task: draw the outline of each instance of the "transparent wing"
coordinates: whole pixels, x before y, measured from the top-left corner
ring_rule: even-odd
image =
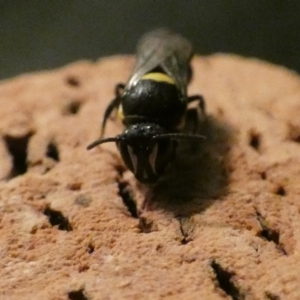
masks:
[[[137,55],[136,64],[133,71],[133,75],[129,81],[128,85],[129,87],[137,83],[145,73],[146,73],[157,67],[161,67],[167,75],[173,78],[176,84],[184,95],[186,92],[186,87],[190,79],[191,75],[190,65],[189,65],[193,52],[192,46],[189,41],[184,38],[180,35],[174,33],[166,29],[159,29],[144,35],[140,40],[137,47]]]

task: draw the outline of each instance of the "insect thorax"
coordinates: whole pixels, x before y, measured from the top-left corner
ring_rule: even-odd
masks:
[[[139,122],[154,122],[172,130],[177,128],[178,125],[181,121],[186,109],[186,100],[174,83],[163,80],[153,80],[148,77],[150,76],[145,76],[145,79],[140,80],[136,85],[130,87],[124,94],[121,102],[123,114],[125,119],[126,125]]]

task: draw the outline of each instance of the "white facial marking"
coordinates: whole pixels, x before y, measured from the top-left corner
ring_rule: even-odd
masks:
[[[155,162],[156,164],[156,159],[158,151],[158,144],[156,143],[150,155],[149,156],[149,162],[151,167],[153,171],[153,173],[157,174],[156,171]]]
[[[129,155],[130,155],[131,160],[133,167],[134,174],[136,174],[137,170],[137,156],[134,154],[133,149],[132,147],[128,145],[127,147]]]
[[[148,175],[144,169],[143,176],[143,178],[146,179],[148,178]]]

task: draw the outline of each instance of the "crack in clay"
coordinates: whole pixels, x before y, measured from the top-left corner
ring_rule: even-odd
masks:
[[[221,289],[229,296],[234,300],[241,300],[245,299],[245,296],[241,294],[239,290],[234,284],[232,281],[232,277],[234,276],[234,273],[229,272],[224,269],[214,260],[211,263],[211,267],[213,270],[216,276],[217,282],[218,280],[219,288]]]
[[[124,181],[119,180],[118,183],[119,191],[119,195],[122,199],[123,202],[131,216],[132,217],[139,220],[139,224],[138,225],[140,232],[145,233],[150,233],[154,231],[153,221],[148,220],[146,217],[140,215],[140,213],[137,207],[137,204],[132,195],[130,191],[130,187],[128,183]]]
[[[69,292],[68,295],[68,299],[71,300],[88,300],[88,299],[84,294],[84,289],[79,289],[81,290],[73,291]]]
[[[49,221],[52,226],[58,226],[58,229],[61,230],[68,231],[72,231],[73,229],[70,223],[69,222],[68,218],[65,217],[60,211],[54,210],[47,206],[43,213],[48,217]]]
[[[28,132],[28,133],[22,136],[18,137],[7,135],[4,136],[4,140],[6,144],[6,146],[12,158],[12,166],[9,177],[7,178],[11,179],[18,176],[26,173],[28,165],[27,164],[27,152],[28,144],[30,139],[33,134],[33,132]]]
[[[280,242],[280,232],[268,227],[267,224],[266,220],[257,210],[256,212],[256,218],[261,228],[261,230],[262,231],[258,232],[257,236],[275,244],[277,249],[283,254],[286,255],[288,254]]]
[[[124,182],[118,181],[119,192],[119,196],[121,197],[124,204],[127,208],[130,214],[133,218],[139,218],[139,216],[136,203],[131,195],[130,191],[129,190],[129,186],[127,182]]]
[[[181,244],[184,245],[188,244],[192,239],[190,235],[191,235],[192,228],[191,224],[190,219],[189,217],[177,217],[178,223],[179,221],[179,225],[181,236]]]
[[[151,221],[147,220],[147,218],[140,216],[139,217],[139,227],[141,231],[141,232],[146,233],[150,233],[154,231],[153,228],[153,221]]]

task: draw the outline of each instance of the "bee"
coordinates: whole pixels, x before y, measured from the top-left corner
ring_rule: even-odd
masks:
[[[187,88],[192,76],[192,71],[190,63],[193,53],[193,49],[191,43],[183,37],[166,29],[159,29],[143,35],[137,46],[136,63],[132,75],[126,85],[121,83],[117,84],[115,88],[115,97],[106,108],[102,121],[100,138],[89,145],[87,150],[104,143],[115,142],[126,166],[141,183],[148,184],[154,183],[162,176],[167,166],[175,159],[178,140],[204,139],[204,136],[194,133],[184,133],[183,131],[188,104],[193,101],[198,101],[198,106],[205,116],[205,102],[201,95],[187,96]],[[103,138],[106,122],[114,110],[117,110],[117,115],[126,128],[124,132],[114,137]]]

